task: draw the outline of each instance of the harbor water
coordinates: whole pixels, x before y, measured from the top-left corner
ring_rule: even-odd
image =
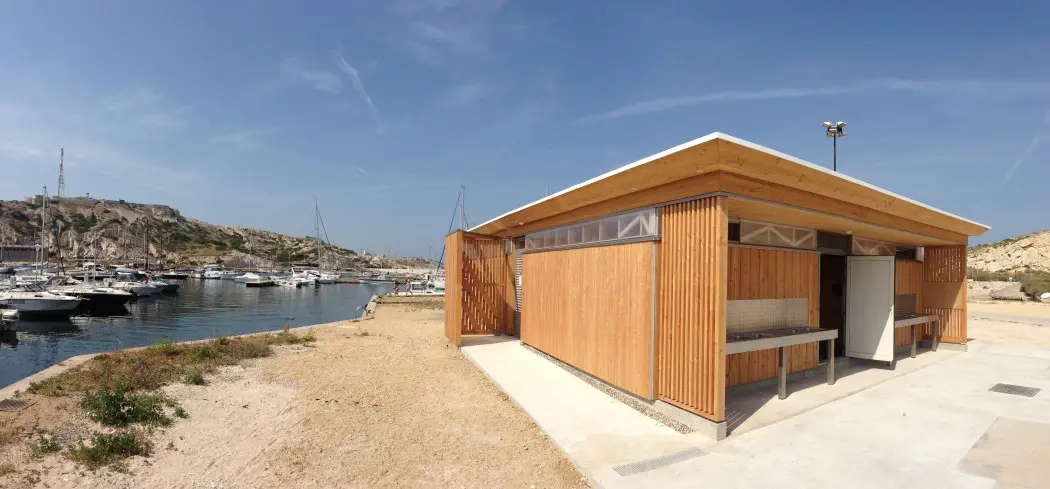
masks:
[[[243,284],[225,280],[192,280],[180,281],[181,287],[177,293],[142,298],[127,305],[128,314],[121,316],[99,317],[80,316],[60,321],[20,321],[14,333],[6,333],[0,342],[0,387],[6,386],[64,360],[77,355],[150,345],[163,340],[184,341],[277,330],[285,326],[294,327],[357,318],[362,314],[365,306],[372,295],[390,292],[390,286],[377,284],[328,284],[297,289],[284,287],[248,288]]]

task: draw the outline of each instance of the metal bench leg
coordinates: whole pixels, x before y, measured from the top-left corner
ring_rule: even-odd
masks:
[[[782,347],[778,349],[778,368],[779,384],[778,395],[779,399],[785,399],[787,396],[787,347]]]
[[[911,353],[911,358],[915,358],[917,353],[918,331],[918,325],[911,325],[912,333]]]
[[[833,338],[828,340],[828,364],[826,368],[827,370],[827,385],[834,385],[835,381],[836,381],[835,376],[835,339]]]

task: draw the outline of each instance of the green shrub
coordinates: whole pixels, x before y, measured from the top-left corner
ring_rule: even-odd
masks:
[[[61,446],[57,441],[53,434],[42,431],[37,433],[36,439],[32,443],[31,450],[34,455],[39,457],[45,454],[57,452],[61,450]]]
[[[178,349],[171,339],[167,338],[156,342],[148,348],[149,351],[166,355],[174,355],[178,353]]]
[[[70,455],[73,460],[91,468],[95,468],[136,455],[149,456],[151,445],[134,431],[125,431],[111,434],[95,432],[92,437],[91,444],[86,446],[83,442],[70,450]]]
[[[195,385],[200,386],[205,384],[205,380],[202,372],[198,370],[192,370],[186,374],[183,379],[183,383],[190,385]]]
[[[111,390],[109,383],[104,383],[99,391],[86,393],[82,402],[82,406],[87,412],[90,418],[106,426],[122,427],[132,423],[140,422],[150,425],[168,426],[172,420],[164,413],[164,407],[175,403],[162,394],[135,394],[129,393],[122,382],[117,381]]]

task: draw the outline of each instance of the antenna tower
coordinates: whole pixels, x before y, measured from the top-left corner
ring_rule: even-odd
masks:
[[[65,185],[64,180],[64,147],[60,151],[60,163],[58,181],[56,198],[60,201],[64,195],[64,189]]]

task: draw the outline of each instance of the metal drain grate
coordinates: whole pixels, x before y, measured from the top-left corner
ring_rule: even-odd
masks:
[[[672,465],[702,456],[707,453],[696,447],[654,458],[626,464],[614,467],[613,470],[621,476],[628,476],[646,472]]]
[[[26,408],[30,404],[26,401],[13,399],[5,399],[0,401],[0,411],[9,412],[15,412],[20,411]]]
[[[989,389],[990,391],[995,392],[1016,395],[1033,398],[1041,389],[1032,387],[1009,384],[999,383]]]

